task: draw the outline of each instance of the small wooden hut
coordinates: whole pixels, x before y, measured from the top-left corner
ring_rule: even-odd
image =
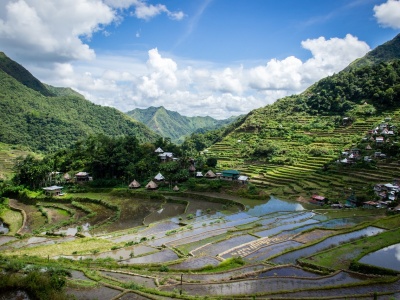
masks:
[[[154,190],[158,188],[158,186],[154,181],[150,181],[145,187],[146,187],[146,189],[150,190]]]
[[[211,170],[209,170],[205,175],[205,177],[210,179],[215,178],[217,177],[215,173]]]
[[[135,189],[140,187],[141,186],[140,183],[135,180],[133,180],[129,185],[129,189]]]

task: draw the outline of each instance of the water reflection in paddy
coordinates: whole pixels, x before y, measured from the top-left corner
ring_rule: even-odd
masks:
[[[298,242],[294,241],[285,241],[285,242],[274,244],[267,246],[261,248],[256,251],[245,257],[246,260],[256,261],[260,261],[265,260],[269,258],[290,248],[293,248],[301,246],[302,244]]]
[[[5,224],[0,220],[0,233],[3,234],[7,234],[9,231],[9,229],[7,225]]]
[[[393,245],[389,246],[369,254],[363,257],[359,262],[375,266],[389,269],[393,270],[400,271],[400,243]]]
[[[318,223],[318,221],[312,219],[308,219],[301,222],[293,223],[292,223],[281,225],[276,227],[261,231],[255,232],[256,235],[262,237],[266,237],[274,235],[282,231],[295,228],[300,226],[309,224]]]
[[[272,196],[271,195],[271,199],[267,202],[263,204],[259,205],[256,206],[247,210],[247,213],[253,216],[261,216],[275,212],[284,211],[300,211],[304,210],[304,208],[301,204],[294,202],[287,201],[281,200]]]
[[[384,231],[383,229],[378,228],[370,226],[366,228],[356,231],[344,234],[342,234],[330,237],[319,243],[314,245],[284,254],[273,259],[271,261],[278,264],[285,264],[290,263],[295,264],[296,260],[302,257],[306,257],[311,255],[328,247],[332,246],[339,245],[339,243],[346,242],[352,239],[356,238],[360,238],[364,236],[372,236]]]

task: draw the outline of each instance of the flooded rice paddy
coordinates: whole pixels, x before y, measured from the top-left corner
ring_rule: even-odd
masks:
[[[396,244],[384,248],[369,254],[360,259],[359,262],[379,267],[393,270],[400,271],[400,244]]]
[[[86,269],[96,280],[80,271],[71,270],[71,282],[65,291],[78,299],[146,299],[146,290],[155,295],[159,292],[166,292],[165,298],[179,298],[181,294],[214,298],[222,296],[234,298],[250,298],[254,295],[259,295],[299,299],[309,297],[345,295],[349,298],[376,290],[382,292],[386,288],[393,295],[398,295],[400,288],[398,281],[382,284],[372,283],[375,277],[338,270],[332,273],[323,275],[303,269],[296,263],[298,259],[312,255],[331,247],[367,236],[378,235],[386,230],[369,225],[350,231],[353,226],[368,221],[368,217],[329,217],[315,209],[310,211],[297,202],[285,201],[272,197],[267,201],[250,201],[245,211],[241,211],[235,206],[229,211],[223,210],[223,204],[198,200],[186,199],[188,204],[151,200],[146,206],[140,207],[140,201],[135,200],[129,209],[127,199],[117,199],[112,203],[120,205],[121,218],[112,223],[106,224],[115,215],[115,211],[98,203],[83,202],[80,210],[76,206],[74,217],[77,221],[70,226],[58,228],[56,232],[64,236],[51,237],[40,234],[32,235],[35,228],[42,228],[41,219],[34,214],[28,218],[23,232],[31,234],[21,239],[4,235],[0,236],[0,250],[11,253],[13,249],[26,248],[32,251],[32,255],[41,255],[34,252],[36,247],[80,240],[79,233],[87,233],[92,239],[109,243],[108,249],[86,252],[91,254],[65,256],[81,266],[87,260],[91,262],[90,269]],[[379,265],[400,271],[399,261],[395,261],[400,252],[400,245],[393,245],[364,257],[360,262],[372,264],[379,261],[378,257],[390,265]],[[72,217],[56,208],[48,211],[53,215],[49,219],[53,225]],[[14,205],[25,210],[25,205],[15,201]],[[105,260],[112,263],[105,268],[100,265]],[[84,287],[76,287],[79,282],[91,283]],[[237,263],[232,267],[225,267],[231,261]],[[86,217],[89,211],[96,212],[90,217]],[[73,206],[65,204],[72,212]],[[26,210],[33,212],[33,206]]]

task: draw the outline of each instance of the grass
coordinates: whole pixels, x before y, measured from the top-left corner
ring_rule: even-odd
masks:
[[[11,251],[4,251],[4,255],[17,255],[21,256],[23,255],[43,257],[49,257],[64,255],[70,255],[74,252],[80,255],[91,254],[95,251],[101,252],[108,251],[114,246],[118,246],[119,245],[104,239],[92,238],[82,238],[74,241],[57,244],[41,246],[34,247],[28,248],[14,249]]]
[[[7,210],[4,210],[0,217],[9,227],[9,235],[15,235],[17,232],[21,227],[23,222],[23,218],[20,212],[9,209],[5,209]]]
[[[301,259],[298,261],[316,266],[338,270],[345,269],[349,269],[350,264],[353,260],[357,260],[369,253],[373,252],[393,244],[400,243],[400,229],[396,229],[390,231],[384,232],[377,235],[356,240],[316,254],[307,258]]]

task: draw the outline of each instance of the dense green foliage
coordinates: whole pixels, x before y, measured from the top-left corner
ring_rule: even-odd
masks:
[[[363,57],[352,62],[345,70],[355,69],[366,66],[371,66],[375,64],[379,64],[381,62],[387,62],[392,60],[399,59],[400,47],[400,34],[393,39],[379,46],[372,51],[368,53]]]
[[[179,147],[161,138],[153,144],[149,143],[140,144],[137,138],[129,136],[111,137],[104,135],[98,135],[76,142],[72,147],[59,150],[42,158],[44,159],[35,158],[31,155],[20,159],[15,166],[16,175],[14,179],[15,184],[20,184],[28,186],[34,189],[49,184],[53,184],[56,178],[51,176],[51,171],[74,174],[79,171],[84,171],[89,173],[95,180],[94,185],[106,186],[110,184],[126,183],[136,179],[141,181],[151,179],[160,171],[166,179],[176,181],[186,180],[189,174],[188,172],[189,160],[183,156],[179,161],[166,162],[162,163],[158,153],[154,152],[156,148],[160,147],[168,152],[173,152],[176,157],[182,154]]]
[[[126,113],[130,116],[146,125],[155,132],[166,138],[170,138],[172,142],[180,144],[183,141],[184,137],[196,132],[204,132],[224,126],[234,121],[238,117],[232,117],[225,120],[219,120],[209,117],[189,117],[183,116],[176,112],[167,110],[163,107],[150,107],[146,109],[135,109]]]
[[[155,141],[158,137],[143,124],[136,121],[115,109],[94,104],[86,100],[80,95],[68,89],[51,88],[56,96],[49,97],[26,86],[0,69],[0,125],[0,141],[9,144],[17,144],[29,146],[33,151],[53,151],[71,145],[79,139],[94,134],[104,134],[110,136],[118,136],[125,135],[134,136],[141,141]],[[0,60],[1,65],[4,60]]]
[[[37,79],[28,71],[24,67],[10,59],[2,52],[0,52],[0,69],[27,87],[40,93],[45,96],[54,96],[54,94],[46,88],[47,87]]]

